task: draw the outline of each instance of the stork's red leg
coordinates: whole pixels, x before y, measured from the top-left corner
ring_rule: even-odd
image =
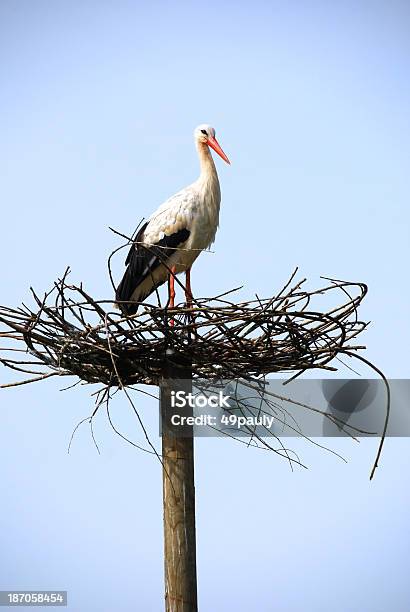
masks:
[[[191,279],[191,268],[186,269],[186,280],[185,293],[185,297],[186,303],[188,307],[192,306],[192,300]]]
[[[176,272],[176,268],[175,266],[171,268],[171,272],[169,276],[169,306],[170,308],[174,308],[175,302],[175,280],[174,276]],[[174,326],[174,321],[172,318],[169,325]]]
[[[174,308],[175,302],[175,279],[174,277],[176,270],[175,266],[171,268],[171,273],[169,279],[169,293],[170,301],[169,306],[170,308]]]

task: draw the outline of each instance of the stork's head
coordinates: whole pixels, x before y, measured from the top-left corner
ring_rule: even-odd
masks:
[[[194,135],[196,142],[201,143],[207,145],[213,149],[224,161],[230,164],[230,162],[228,158],[220,146],[215,137],[215,129],[207,124],[201,124],[194,130]]]

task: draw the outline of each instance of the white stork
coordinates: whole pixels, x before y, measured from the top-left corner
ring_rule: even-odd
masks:
[[[116,292],[116,300],[123,313],[129,315],[137,312],[138,304],[165,282],[169,280],[169,306],[173,308],[175,299],[174,275],[186,271],[186,281],[185,292],[186,302],[190,305],[192,297],[190,278],[191,266],[202,250],[207,249],[213,243],[218,225],[221,194],[217,172],[209,147],[216,152],[229,164],[229,160],[216,140],[214,128],[203,123],[195,129],[194,136],[200,162],[200,176],[196,181],[164,202],[142,227],[138,231],[125,263],[127,268]]]

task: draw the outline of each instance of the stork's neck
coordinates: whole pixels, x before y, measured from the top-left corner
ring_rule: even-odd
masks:
[[[208,145],[197,141],[197,149],[199,157],[200,163],[200,173],[199,182],[203,184],[203,186],[208,188],[215,189],[219,192],[219,182],[217,173],[214,161],[210,152]]]
[[[219,216],[221,197],[220,187],[216,168],[211,154],[208,145],[197,142],[197,148],[200,161],[200,175],[196,183],[201,196],[199,200],[205,222],[204,226],[208,233],[205,233],[205,248],[208,248],[214,239],[216,230],[219,223]]]

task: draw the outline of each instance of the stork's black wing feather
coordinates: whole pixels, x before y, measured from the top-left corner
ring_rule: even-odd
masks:
[[[128,253],[125,263],[126,266],[130,263],[132,255],[135,250],[139,245],[134,243],[136,243],[141,242],[143,234],[148,224],[148,222],[146,222],[146,223],[142,225],[133,239],[132,238],[133,242]]]
[[[125,262],[127,268],[116,292],[116,301],[130,301],[136,288],[163,262],[165,263],[175,250],[188,239],[190,235],[190,231],[185,228],[181,229],[170,235],[166,235],[154,245],[145,247],[141,244],[144,231],[149,223],[145,223],[139,230],[131,247]],[[125,314],[134,314],[137,310],[137,305],[131,304],[121,304],[120,307]],[[154,285],[151,292],[156,289]]]

